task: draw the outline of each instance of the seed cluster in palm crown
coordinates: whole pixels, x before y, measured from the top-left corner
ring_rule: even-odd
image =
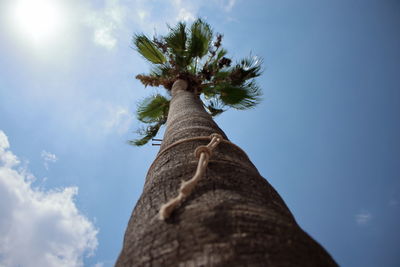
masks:
[[[253,107],[260,102],[261,92],[254,78],[260,76],[262,59],[252,56],[241,60],[234,64],[230,58],[226,57],[228,51],[222,48],[222,34],[214,35],[211,26],[201,19],[197,19],[189,26],[182,22],[178,23],[175,27],[169,27],[169,33],[164,36],[155,36],[152,40],[142,34],[135,35],[133,41],[138,52],[151,63],[152,68],[149,74],[140,74],[136,76],[145,86],[157,87],[162,86],[169,92],[177,79],[187,80],[189,90],[200,96],[207,111],[213,116],[220,114],[230,107],[237,109],[247,109]],[[155,136],[160,128],[166,121],[168,113],[170,97],[157,94],[146,98],[138,105],[137,116],[140,121],[150,125],[137,131],[143,138],[130,141],[132,145],[140,146],[145,144]]]

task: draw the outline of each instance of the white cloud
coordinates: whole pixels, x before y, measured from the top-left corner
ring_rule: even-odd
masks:
[[[10,168],[20,163],[18,159],[12,152],[8,151],[9,145],[8,139],[6,135],[0,130],[0,161],[1,163],[4,168]]]
[[[45,191],[34,187],[32,175],[22,168],[18,168],[19,164],[18,158],[9,149],[8,137],[0,129],[0,266],[19,266],[34,267],[39,266],[43,267],[60,266],[83,266],[83,257],[92,255],[98,244],[96,236],[98,232],[93,225],[77,208],[74,201],[74,197],[78,192],[77,187],[69,187],[61,189]]]
[[[56,155],[51,153],[44,150],[41,152],[41,156],[44,161],[44,165],[47,170],[49,169],[49,163],[55,163],[58,159]]]
[[[119,134],[123,134],[127,132],[133,120],[133,117],[128,109],[125,108],[120,106],[114,106],[108,105],[110,106],[107,106],[105,118],[103,122],[103,129],[104,127],[106,133],[112,132],[116,132]]]
[[[125,106],[102,101],[90,101],[89,99],[86,105],[82,105],[69,113],[70,116],[73,116],[74,120],[72,121],[74,129],[84,133],[92,139],[102,138],[108,135],[113,134],[123,135],[128,131],[133,121],[133,113]]]
[[[166,23],[174,24],[179,21],[184,21],[189,22],[193,21],[200,16],[201,10],[202,8],[206,8],[210,10],[214,10],[222,18],[227,15],[226,13],[230,12],[234,7],[236,3],[236,0],[215,0],[209,1],[187,0],[173,0],[158,2],[159,1],[143,0],[136,0],[129,8],[135,11],[137,16],[131,16],[141,32],[151,33],[155,28],[158,31],[162,31]],[[226,17],[226,19],[233,20],[229,17]]]
[[[137,15],[139,16],[140,20],[142,20],[146,19],[149,15],[149,13],[145,10],[141,9],[137,9]]]
[[[177,20],[178,19],[180,21],[194,21],[195,19],[195,15],[190,11],[185,8],[180,8],[178,12]]]
[[[179,15],[175,17],[177,21],[194,21],[199,14],[199,10],[203,7],[207,6],[213,8],[221,9],[226,12],[230,12],[233,8],[237,0],[225,0],[203,1],[204,2],[193,0],[171,0],[171,5],[172,3],[173,9]]]
[[[8,149],[10,145],[9,144],[7,136],[5,135],[3,131],[0,131],[0,151],[2,152],[6,149]]]
[[[172,2],[173,8],[178,15],[176,18],[177,21],[194,21],[199,8],[198,2],[188,1],[183,2],[182,0],[173,0]]]
[[[364,225],[368,223],[372,218],[372,217],[371,213],[370,213],[366,211],[363,211],[355,215],[355,219],[357,224],[360,225]]]
[[[226,0],[228,1],[224,1],[223,4],[224,9],[226,12],[230,12],[233,8],[236,2],[236,0]]]
[[[125,8],[120,4],[118,0],[106,0],[104,9],[100,10],[92,10],[87,13],[85,20],[88,26],[93,29],[93,40],[96,44],[104,47],[108,49],[113,49],[117,44],[118,39],[117,36],[117,31],[123,26],[125,15]]]

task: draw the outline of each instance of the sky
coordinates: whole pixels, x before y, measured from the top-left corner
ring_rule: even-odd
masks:
[[[184,0],[0,0],[0,266],[79,266],[112,267],[121,249],[124,231],[133,208],[141,193],[146,173],[159,148],[148,145],[139,148],[128,145],[126,141],[137,137],[134,132],[139,126],[134,114],[138,101],[158,89],[144,88],[134,77],[149,70],[149,66],[132,48],[131,38],[135,33],[162,34],[167,32],[166,24],[174,25],[178,21],[190,22],[199,17],[206,19],[216,31],[224,34],[223,44],[236,60],[251,54],[264,58],[264,75],[257,80],[264,91],[263,101],[257,108],[245,111],[230,110],[215,119],[231,141],[243,148],[261,173],[280,193],[302,228],[323,245],[341,266],[400,266],[400,127],[400,2],[396,0],[314,0],[296,1],[214,0],[206,1]]]

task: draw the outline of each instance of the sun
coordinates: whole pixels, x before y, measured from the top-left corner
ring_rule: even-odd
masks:
[[[57,35],[63,26],[64,22],[64,18],[61,6],[59,5],[59,1],[55,0],[16,0],[12,10],[12,16],[15,27],[20,33],[37,43],[47,42]]]

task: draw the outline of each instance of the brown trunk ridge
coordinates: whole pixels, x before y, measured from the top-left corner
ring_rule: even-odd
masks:
[[[158,213],[161,205],[177,195],[182,180],[189,180],[195,172],[197,161],[193,154],[195,147],[209,143],[203,140],[192,140],[170,148],[154,161],[148,172],[143,192],[134,209],[128,224],[124,239],[123,247],[115,266],[338,266],[322,247],[300,228],[282,199],[270,184],[262,177],[243,151],[222,141],[214,151],[204,176],[189,197],[172,213],[170,218],[165,221],[158,219]],[[174,83],[167,125],[160,151],[179,140],[218,133],[227,139],[225,133],[221,130],[204,109],[198,96],[192,92],[186,91],[187,83],[181,79]]]

